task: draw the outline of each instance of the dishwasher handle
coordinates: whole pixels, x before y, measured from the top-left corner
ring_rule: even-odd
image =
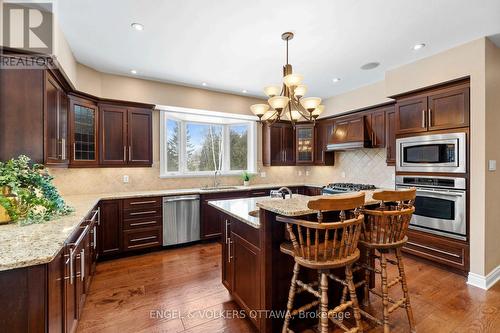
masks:
[[[199,200],[199,195],[193,195],[191,196],[182,196],[168,197],[164,197],[163,200],[164,203],[167,202],[187,201],[189,201]]]

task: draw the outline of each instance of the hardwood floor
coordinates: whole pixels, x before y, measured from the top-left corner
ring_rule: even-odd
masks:
[[[220,244],[210,243],[163,251],[105,262],[98,264],[97,269],[77,331],[82,333],[97,332],[187,332],[191,333],[234,332],[256,332],[247,319],[236,318],[220,318],[220,313],[238,314],[239,310],[221,283]],[[477,288],[466,285],[464,277],[413,259],[405,256],[405,264],[413,309],[418,331],[423,333],[436,332],[500,332],[500,283],[487,292]],[[391,317],[393,325],[392,332],[408,332],[405,310],[396,310]],[[380,301],[372,297],[372,309],[378,309]],[[383,332],[380,327],[368,329],[369,332]],[[366,329],[370,323],[365,322]]]

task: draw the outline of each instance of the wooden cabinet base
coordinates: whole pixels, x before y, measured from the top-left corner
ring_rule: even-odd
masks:
[[[469,246],[466,242],[452,239],[414,230],[408,230],[408,241],[402,251],[434,262],[442,266],[450,267],[466,275],[469,270]]]

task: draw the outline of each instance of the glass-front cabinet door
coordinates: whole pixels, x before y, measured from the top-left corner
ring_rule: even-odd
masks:
[[[91,101],[77,97],[71,96],[70,111],[70,127],[71,149],[71,159],[70,164],[74,166],[81,166],[98,164],[98,142],[97,134],[98,124],[97,105]]]
[[[296,164],[312,164],[314,161],[314,124],[306,124],[302,125],[298,124],[300,125],[296,125]]]

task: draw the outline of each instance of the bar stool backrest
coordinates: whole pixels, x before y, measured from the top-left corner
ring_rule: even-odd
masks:
[[[365,193],[357,193],[354,195],[344,195],[336,197],[331,197],[312,200],[308,202],[308,207],[318,211],[318,221],[309,221],[280,216],[277,217],[277,221],[285,222],[288,233],[293,246],[295,256],[304,259],[316,262],[320,264],[327,261],[341,260],[353,254],[356,249],[360,235],[364,218],[361,209],[365,201]],[[339,220],[332,222],[323,222],[323,211],[339,211]]]
[[[412,188],[407,190],[389,191],[384,191],[373,193],[373,199],[382,201],[377,209],[364,209],[363,212],[365,216],[361,237],[361,241],[375,245],[384,245],[388,246],[402,242],[405,238],[412,215],[415,210],[414,205],[416,194],[416,189]]]

